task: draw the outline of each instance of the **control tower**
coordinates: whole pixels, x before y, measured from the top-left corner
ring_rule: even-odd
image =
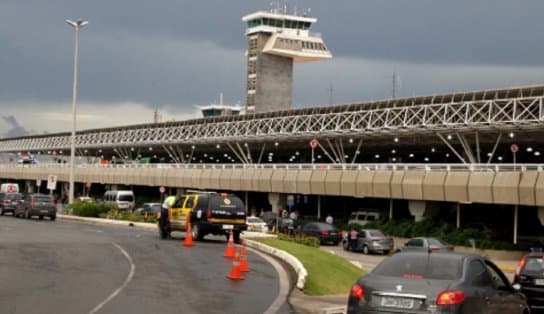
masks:
[[[246,103],[248,111],[263,112],[292,109],[292,97],[293,63],[315,61],[332,58],[332,55],[324,43],[320,34],[310,33],[309,29],[318,19],[305,15],[287,14],[286,10],[273,9],[269,12],[259,11],[245,16],[241,19],[247,23],[246,35],[248,40],[247,61],[247,88]]]

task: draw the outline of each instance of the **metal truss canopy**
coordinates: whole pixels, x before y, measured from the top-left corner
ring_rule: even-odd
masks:
[[[351,136],[376,136],[408,133],[413,134],[434,133],[439,132],[513,128],[532,129],[540,128],[544,119],[543,104],[544,86],[521,89],[503,90],[468,93],[437,96],[419,97],[360,104],[345,105],[326,108],[310,108],[242,116],[192,120],[159,124],[140,125],[81,131],[76,135],[76,145],[78,149],[114,147],[134,147],[177,144],[191,144],[278,140],[296,140],[314,137]],[[40,151],[69,149],[70,145],[70,133],[59,133],[0,140],[0,152]]]

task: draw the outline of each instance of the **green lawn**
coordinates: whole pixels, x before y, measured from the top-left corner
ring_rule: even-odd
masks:
[[[285,251],[296,257],[304,266],[307,270],[308,274],[304,291],[305,294],[314,296],[340,294],[349,293],[351,287],[359,277],[366,273],[365,272],[342,258],[317,248],[303,245],[292,242],[270,238],[254,238],[253,240]]]

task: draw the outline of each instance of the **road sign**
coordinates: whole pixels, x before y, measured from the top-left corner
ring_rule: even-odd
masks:
[[[288,207],[290,207],[294,206],[294,195],[287,195],[287,202],[286,202]]]
[[[164,194],[166,190],[164,186],[161,186],[159,189],[159,190],[162,195],[163,192]]]
[[[55,190],[56,188],[57,180],[57,176],[55,175],[48,175],[47,189],[51,190]]]
[[[311,149],[312,148],[316,148],[317,147],[319,143],[317,139],[312,139],[309,144],[310,144]]]
[[[514,143],[515,144],[511,144],[510,149],[512,153],[516,153],[519,149],[518,145]]]
[[[42,180],[38,179],[36,181],[36,186],[39,187],[41,186],[41,181]]]

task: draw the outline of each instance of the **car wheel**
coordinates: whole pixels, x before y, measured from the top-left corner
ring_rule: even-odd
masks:
[[[4,211],[2,210],[0,213],[1,217],[2,216],[4,215]]]
[[[203,239],[204,235],[203,235],[200,227],[199,224],[193,224],[192,227],[191,232],[192,230],[192,236],[195,240],[200,241]]]
[[[383,253],[385,255],[389,255],[390,251],[388,250],[384,250]]]
[[[363,246],[363,252],[365,255],[369,254],[369,250],[368,246],[364,245],[366,246]]]
[[[51,217],[50,215],[50,220],[53,221],[56,219],[56,215],[52,215]]]
[[[39,217],[39,220],[43,220],[43,216],[41,214]]]

